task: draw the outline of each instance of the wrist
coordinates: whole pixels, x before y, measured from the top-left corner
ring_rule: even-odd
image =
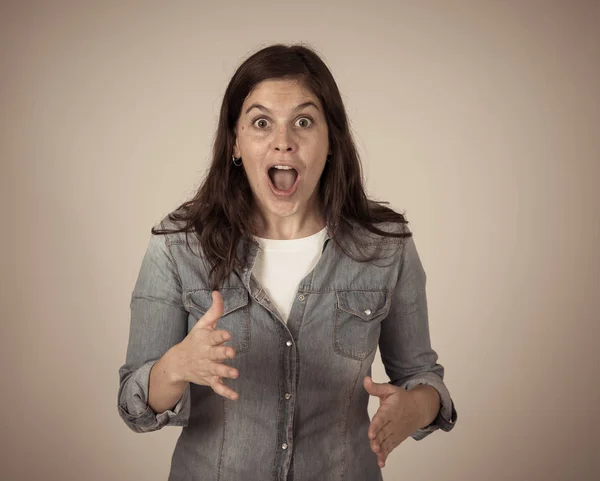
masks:
[[[161,363],[161,367],[164,371],[166,377],[171,384],[182,384],[186,382],[182,370],[183,363],[180,360],[178,344],[168,350],[157,363]]]
[[[424,428],[431,424],[436,418],[441,407],[441,398],[437,390],[431,386],[424,384],[419,384],[408,391],[412,394],[415,404],[415,422],[418,429]]]

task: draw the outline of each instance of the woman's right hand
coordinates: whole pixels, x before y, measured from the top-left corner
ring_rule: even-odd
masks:
[[[235,355],[235,349],[231,346],[223,346],[222,344],[231,339],[231,334],[225,330],[216,330],[216,325],[223,312],[223,300],[219,291],[212,291],[212,305],[197,322],[185,338],[178,344],[172,348],[172,371],[175,382],[186,381],[201,385],[211,386],[215,393],[227,398],[234,400],[238,399],[238,394],[223,383],[221,377],[236,379],[239,373],[235,368],[221,363],[222,359],[232,359]]]

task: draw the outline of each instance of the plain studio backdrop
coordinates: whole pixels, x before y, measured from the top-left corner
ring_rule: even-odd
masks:
[[[391,455],[383,471],[385,480],[600,480],[599,366],[600,274],[600,1],[508,1],[214,2],[14,1],[0,6],[0,204],[2,211],[0,478],[7,481],[128,480],[166,481],[179,427],[142,435],[129,431],[117,412],[118,369],[125,359],[129,325],[129,301],[152,225],[195,192],[207,167],[221,99],[232,73],[247,56],[272,42],[304,42],[318,50],[339,84],[362,159],[368,193],[407,214],[427,274],[432,344],[446,370],[445,380],[455,400],[459,419],[453,432],[437,432],[419,442],[407,438]],[[375,381],[388,381],[379,357],[374,366]],[[369,412],[374,415],[379,402],[372,397]]]

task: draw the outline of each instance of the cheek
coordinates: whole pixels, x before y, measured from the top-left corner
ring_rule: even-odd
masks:
[[[242,137],[241,135],[239,141],[240,141],[239,148],[248,177],[252,180],[259,179],[262,174],[261,168],[265,163],[266,149],[263,142],[256,140],[248,136]]]
[[[242,147],[247,157],[251,157],[253,163],[262,161],[268,149],[268,144],[264,138],[260,136],[254,135],[246,135],[242,140]]]
[[[263,159],[268,149],[268,146],[263,142],[257,141],[252,144],[252,151],[254,156],[257,161],[259,161]]]
[[[266,140],[264,135],[248,127],[242,127],[239,135],[239,139],[240,147],[244,150],[251,152],[260,146],[265,144]]]
[[[264,174],[262,171],[262,163],[257,158],[252,155],[252,152],[246,154],[244,161],[246,175],[248,179],[254,190],[262,188],[264,178]]]

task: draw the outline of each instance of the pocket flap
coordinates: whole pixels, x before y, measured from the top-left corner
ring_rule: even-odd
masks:
[[[338,307],[342,310],[358,317],[365,321],[369,321],[378,317],[382,314],[386,312],[389,296],[386,295],[386,291],[356,291],[336,291]]]
[[[222,317],[248,304],[248,293],[245,288],[241,287],[239,288],[221,288],[220,292],[222,296],[224,304],[224,311]],[[200,289],[196,290],[187,291],[185,300],[187,308],[195,308],[203,314],[209,309],[212,304],[212,290],[208,289]]]

